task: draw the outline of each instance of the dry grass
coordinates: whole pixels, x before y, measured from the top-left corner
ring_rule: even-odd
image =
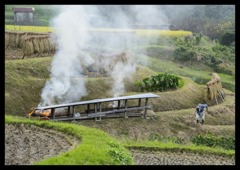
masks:
[[[151,135],[157,135],[177,137],[183,138],[186,143],[190,142],[190,138],[198,134],[212,133],[216,135],[234,136],[235,132],[235,97],[231,92],[226,90],[226,100],[222,103],[216,106],[209,106],[209,114],[206,114],[206,118],[205,125],[195,124],[195,106],[202,100],[204,87],[193,82],[191,79],[182,77],[184,81],[183,87],[175,91],[161,92],[153,92],[161,97],[158,99],[151,99],[149,102],[157,116],[146,120],[140,117],[124,119],[125,118],[105,119],[101,121],[89,120],[79,121],[76,123],[91,127],[98,128],[103,130],[123,143],[127,140],[141,141],[150,139]],[[19,60],[5,61],[5,114],[17,115],[24,116],[29,110],[31,108],[36,106],[40,100],[40,94],[45,82],[49,75],[49,71],[51,59],[49,56],[44,58],[37,58],[25,60]],[[81,100],[89,100],[99,98],[111,97],[108,91],[112,82],[111,78],[88,78],[87,85],[88,95]],[[127,92],[123,95],[137,94],[134,88],[133,82],[155,74],[157,74],[151,70],[143,66],[139,66],[136,73],[132,76],[134,81],[126,81]],[[137,100],[131,103],[137,103]]]
[[[5,31],[5,47],[6,51],[12,50],[16,48],[22,49],[23,53],[23,56],[27,56],[27,57],[35,55],[40,56],[38,55],[44,56],[51,55],[49,54],[54,54],[56,50],[56,44],[53,39],[50,38],[49,34],[44,33],[24,32],[17,32]]]
[[[124,119],[125,118],[104,119],[100,122],[96,122],[95,120],[90,120],[78,121],[79,124],[87,126],[101,129],[123,142],[126,140],[132,140],[136,141],[149,140],[151,135],[155,135],[175,137],[184,138],[184,143],[188,143],[192,137],[198,134],[204,135],[207,133],[211,133],[215,135],[234,136],[235,132],[235,110],[230,109],[223,113],[219,115],[218,113],[225,109],[227,106],[229,101],[233,102],[235,100],[233,96],[227,96],[225,102],[218,106],[209,107],[210,114],[206,114],[205,123],[204,127],[195,123],[195,108],[186,109],[178,110],[174,110],[162,112],[156,112],[158,117],[146,120],[140,117]],[[158,105],[161,107],[161,104]]]

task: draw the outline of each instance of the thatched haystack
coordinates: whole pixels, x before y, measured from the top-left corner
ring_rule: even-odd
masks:
[[[33,54],[35,54],[43,56],[51,54],[54,54],[56,50],[56,43],[54,39],[55,38],[52,38],[51,34],[47,33],[43,33],[25,32],[21,32],[5,31],[5,48],[10,47],[18,48],[22,48],[24,56],[29,56]]]
[[[43,38],[42,36],[39,36],[38,43],[39,41],[39,50],[41,55],[43,55],[43,54],[45,50],[44,47],[45,49]]]
[[[206,87],[207,85],[206,90],[207,88],[206,97],[209,100],[213,100],[215,99],[217,105],[218,103],[218,98],[220,98],[223,102],[224,100],[225,93],[224,90],[222,88],[221,79],[217,73],[211,73],[212,77],[210,81],[208,83],[207,81]]]
[[[30,55],[34,54],[34,48],[33,41],[33,37],[27,37],[24,39],[23,48],[23,52],[24,56],[32,56]]]
[[[9,32],[9,43],[10,47],[16,47],[16,40],[15,42],[16,37],[16,33],[14,32]]]
[[[5,31],[5,48],[9,46],[10,44],[10,39],[9,32]]]
[[[40,47],[38,39],[38,36],[34,36],[33,39],[32,43],[33,41],[34,53],[39,54],[40,54]]]
[[[50,52],[50,46],[49,41],[47,36],[43,36],[43,40],[44,44],[43,42],[44,46],[44,53],[46,53],[48,55]]]
[[[133,64],[133,59],[134,59],[132,54],[128,52],[122,52],[122,53],[106,55],[99,55],[94,57],[95,59],[96,71],[97,69],[99,73],[105,75],[110,73],[114,69],[115,65],[119,63],[120,64]]]
[[[17,34],[19,35],[19,38],[17,46],[18,48],[22,48],[23,47],[23,43],[24,39],[27,35],[26,33],[22,32]]]

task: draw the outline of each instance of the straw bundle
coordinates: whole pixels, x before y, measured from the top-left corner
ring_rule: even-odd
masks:
[[[45,35],[43,39],[44,45],[44,53],[48,53],[49,54],[50,53],[49,42],[47,37]]]
[[[34,53],[35,53],[39,54],[40,52],[40,47],[39,42],[38,38],[39,40],[38,36],[34,36],[33,39],[32,43],[33,41]]]
[[[20,33],[16,32],[15,34],[16,40],[15,38],[15,43],[16,47],[19,47],[20,42],[19,44],[20,40]]]
[[[34,54],[34,49],[32,37],[28,37],[24,39],[24,44],[23,48],[24,46],[23,50],[24,56],[29,56],[33,54]]]
[[[50,38],[48,39],[49,43],[49,47],[50,53],[54,53],[54,45],[51,39]]]
[[[9,45],[10,40],[8,39],[10,39],[9,34],[10,33],[5,31],[5,48],[9,46],[10,44]]]
[[[26,33],[22,32],[24,33],[19,33],[19,37],[18,46],[19,48],[23,48],[23,41],[26,36]]]
[[[43,55],[44,51],[44,47],[45,49],[44,44],[43,37],[40,37],[39,35],[39,42],[38,40],[39,44],[39,50],[41,55]]]
[[[16,39],[16,37],[14,32],[10,32],[9,37],[9,43],[10,47],[16,47],[15,37]]]

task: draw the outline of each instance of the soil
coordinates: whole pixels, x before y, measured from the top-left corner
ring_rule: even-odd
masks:
[[[31,126],[26,125],[22,124],[17,125],[13,124],[5,124],[5,165],[30,165],[38,161],[55,156],[61,153],[66,152],[74,147],[78,141],[78,140],[74,138],[54,130],[50,130],[31,125]]]
[[[235,165],[235,157],[231,158],[218,155],[197,153],[186,152],[182,152],[160,151],[145,151],[133,149],[132,148],[131,152],[134,159],[137,165]]]
[[[18,59],[22,59],[23,55],[23,50],[20,48],[7,47],[6,49],[5,47],[5,59],[8,60]]]

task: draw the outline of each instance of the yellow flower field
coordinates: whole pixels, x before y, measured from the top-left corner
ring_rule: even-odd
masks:
[[[40,26],[27,26],[11,25],[5,25],[5,30],[16,31],[22,31],[26,32],[24,31],[33,32],[51,32],[54,30],[50,27]]]
[[[129,32],[137,34],[135,35],[144,36],[155,36],[174,37],[180,37],[191,36],[192,34],[193,33],[189,31],[177,30],[157,30],[139,29],[125,29],[107,28],[90,28],[87,30],[95,32]],[[11,25],[5,25],[5,30],[17,31],[21,31],[38,32],[52,32],[54,29],[52,27],[38,26],[21,26],[15,25],[17,26]]]

